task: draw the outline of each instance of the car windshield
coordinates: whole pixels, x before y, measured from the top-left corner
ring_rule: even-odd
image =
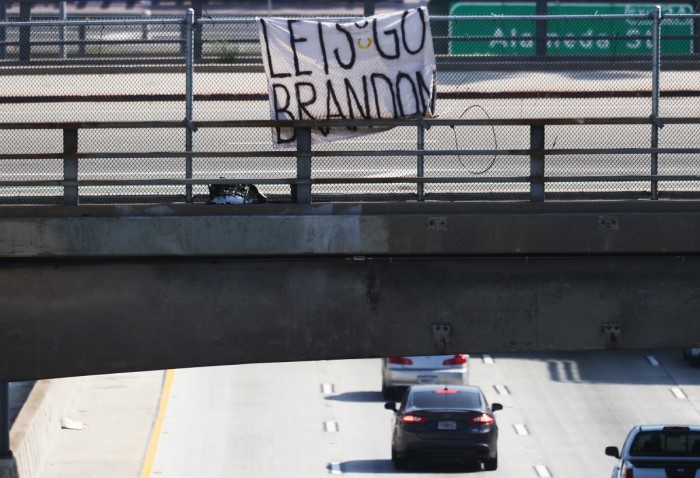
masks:
[[[481,407],[481,402],[478,391],[461,391],[448,390],[455,393],[446,393],[442,390],[435,391],[431,390],[427,391],[419,391],[412,394],[410,405],[416,408],[425,409],[437,408],[464,409],[477,409]]]
[[[656,431],[644,431],[637,434],[630,450],[630,455],[635,456],[644,456],[648,455],[659,456],[700,455],[700,432],[685,430],[660,430]]]

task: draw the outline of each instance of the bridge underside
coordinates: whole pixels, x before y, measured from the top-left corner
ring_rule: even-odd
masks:
[[[688,346],[700,338],[700,261],[698,257],[700,217],[691,204],[624,203],[588,205],[350,205],[235,207],[52,208],[6,209],[0,224],[1,351],[0,382],[120,372],[230,364],[465,352],[470,353]]]

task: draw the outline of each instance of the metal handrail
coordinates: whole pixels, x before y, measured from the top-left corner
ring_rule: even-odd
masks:
[[[653,169],[647,174],[611,174],[551,175],[544,172],[548,156],[635,155],[700,155],[700,147],[680,148],[666,147],[594,148],[544,148],[544,131],[546,125],[619,125],[642,124],[657,127],[652,118],[631,117],[627,118],[595,118],[473,119],[427,119],[419,118],[359,120],[269,120],[209,121],[196,124],[196,128],[265,128],[278,127],[295,128],[298,133],[309,135],[312,128],[324,127],[371,126],[408,126],[424,130],[434,127],[472,126],[477,125],[506,126],[528,126],[531,131],[531,148],[507,149],[430,149],[422,148],[379,150],[331,150],[303,145],[299,142],[292,148],[262,151],[130,151],[90,152],[79,150],[77,138],[79,129],[120,129],[189,128],[182,122],[169,121],[147,122],[126,122],[0,123],[0,130],[20,130],[63,129],[65,150],[61,153],[0,153],[0,160],[64,160],[65,177],[46,180],[18,180],[0,181],[0,187],[14,188],[35,187],[64,187],[65,204],[78,204],[78,187],[181,186],[191,189],[195,185],[228,184],[233,183],[275,185],[286,185],[306,191],[308,200],[312,198],[311,189],[312,185],[371,184],[414,184],[418,186],[418,200],[426,199],[421,193],[421,186],[427,184],[526,183],[530,185],[530,201],[544,201],[543,183],[616,183],[645,182],[651,185],[650,192],[659,182],[700,183],[700,174],[659,174]],[[122,160],[145,158],[230,158],[297,158],[297,167],[303,160],[306,168],[313,173],[312,159],[335,157],[415,157],[417,161],[433,156],[517,156],[530,157],[530,175],[502,176],[466,175],[425,177],[419,168],[417,175],[370,177],[358,174],[347,177],[314,177],[297,172],[297,177],[273,178],[230,177],[224,178],[193,178],[190,173],[181,177],[142,179],[116,179],[108,178],[78,179],[78,167],[81,162],[97,159]],[[669,117],[656,119],[663,124],[700,124],[700,118]],[[156,203],[163,195],[152,195]],[[192,202],[191,195],[186,195],[186,202]],[[118,202],[122,196],[115,196],[113,202]],[[453,195],[465,194],[454,189]],[[700,200],[700,190],[695,194]],[[140,199],[149,196],[142,193]]]

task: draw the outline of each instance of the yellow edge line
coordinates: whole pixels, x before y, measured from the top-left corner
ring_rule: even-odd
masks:
[[[175,374],[175,370],[166,370],[165,377],[162,389],[157,417],[151,432],[148,449],[145,458],[140,478],[150,478],[154,460],[160,436],[164,418]]]

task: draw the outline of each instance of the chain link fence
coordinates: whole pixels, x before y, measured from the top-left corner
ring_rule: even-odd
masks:
[[[525,4],[521,15],[467,15],[458,8],[449,15],[431,15],[437,70],[437,113],[442,120],[473,120],[472,124],[441,124],[430,128],[403,126],[360,138],[312,146],[313,201],[371,199],[530,200],[532,165],[532,128],[528,122],[499,124],[497,120],[576,118],[649,118],[647,124],[547,124],[544,129],[545,170],[544,195],[550,199],[665,198],[698,196],[698,125],[692,121],[662,125],[659,118],[700,119],[700,42],[696,27],[700,17],[682,9],[650,6],[632,12],[567,10],[537,16]],[[285,179],[297,176],[297,156],[280,154],[273,148],[269,126],[195,128],[201,122],[269,120],[268,92],[255,16],[194,18],[192,11],[188,16],[18,20],[0,21],[0,123],[184,122],[182,128],[80,128],[79,151],[96,154],[125,153],[122,157],[81,158],[77,179],[81,204],[165,200],[202,202],[208,198],[206,180],[224,178],[280,180],[259,186],[263,193],[277,201],[294,200]],[[64,181],[64,139],[59,129],[4,129],[0,129],[0,201],[6,203],[62,203],[63,193],[61,185],[44,186],[40,181]],[[139,157],[137,152],[186,151],[205,153],[200,157]],[[192,180],[189,185],[126,185],[122,180]],[[654,147],[684,150],[678,153],[628,150]],[[452,154],[414,155],[416,149],[446,151]],[[348,179],[347,183],[324,184],[323,178]],[[645,177],[656,173],[670,180],[650,181]],[[358,18],[313,17],[321,20],[346,21]],[[250,152],[249,157],[231,156],[230,151]],[[96,180],[115,184],[87,185]]]

